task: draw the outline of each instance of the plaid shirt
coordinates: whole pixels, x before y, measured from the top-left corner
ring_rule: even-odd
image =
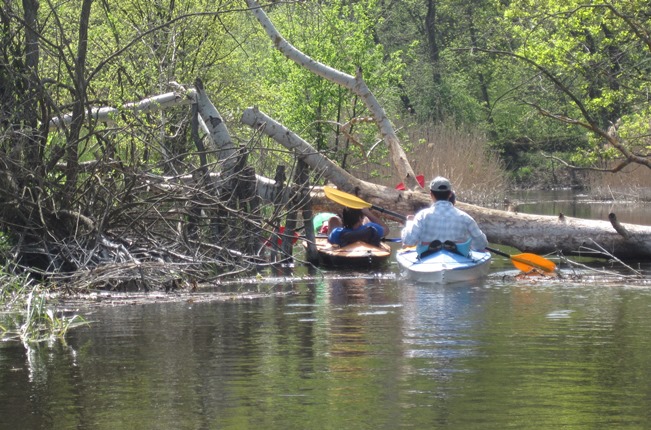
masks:
[[[401,235],[402,242],[404,246],[419,245],[426,245],[437,239],[442,242],[449,240],[459,243],[465,242],[471,237],[473,249],[481,250],[488,246],[486,235],[482,232],[474,219],[466,213],[456,208],[448,201],[436,201],[432,206],[418,212],[413,220],[407,221]]]

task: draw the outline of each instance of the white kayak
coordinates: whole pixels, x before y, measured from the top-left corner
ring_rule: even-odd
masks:
[[[470,251],[468,257],[443,249],[421,259],[415,249],[405,249],[396,252],[396,259],[400,267],[402,275],[411,280],[418,282],[443,284],[476,280],[486,276],[489,272],[491,257],[490,252]]]

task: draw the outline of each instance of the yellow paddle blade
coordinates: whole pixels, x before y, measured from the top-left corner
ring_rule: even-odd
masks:
[[[326,197],[335,202],[347,207],[355,209],[360,209],[371,208],[372,204],[365,201],[353,195],[325,185],[324,190]]]
[[[524,272],[528,272],[535,268],[540,270],[546,273],[552,273],[556,271],[556,267],[555,263],[545,258],[535,254],[528,253],[518,254],[519,255],[510,256],[512,262],[515,267],[519,270]]]

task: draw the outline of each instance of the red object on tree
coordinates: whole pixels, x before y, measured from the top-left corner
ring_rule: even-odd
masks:
[[[416,176],[417,181],[421,187],[424,187],[424,175],[421,174]],[[404,183],[400,182],[395,188],[398,190],[402,191],[406,190],[406,187],[404,185]]]

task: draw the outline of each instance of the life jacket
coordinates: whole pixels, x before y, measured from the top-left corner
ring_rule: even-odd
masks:
[[[381,237],[378,231],[374,227],[370,226],[363,226],[355,230],[346,229],[340,234],[339,238],[339,242],[341,247],[351,244],[358,241],[362,241],[370,244],[376,246],[380,246],[381,241]]]

